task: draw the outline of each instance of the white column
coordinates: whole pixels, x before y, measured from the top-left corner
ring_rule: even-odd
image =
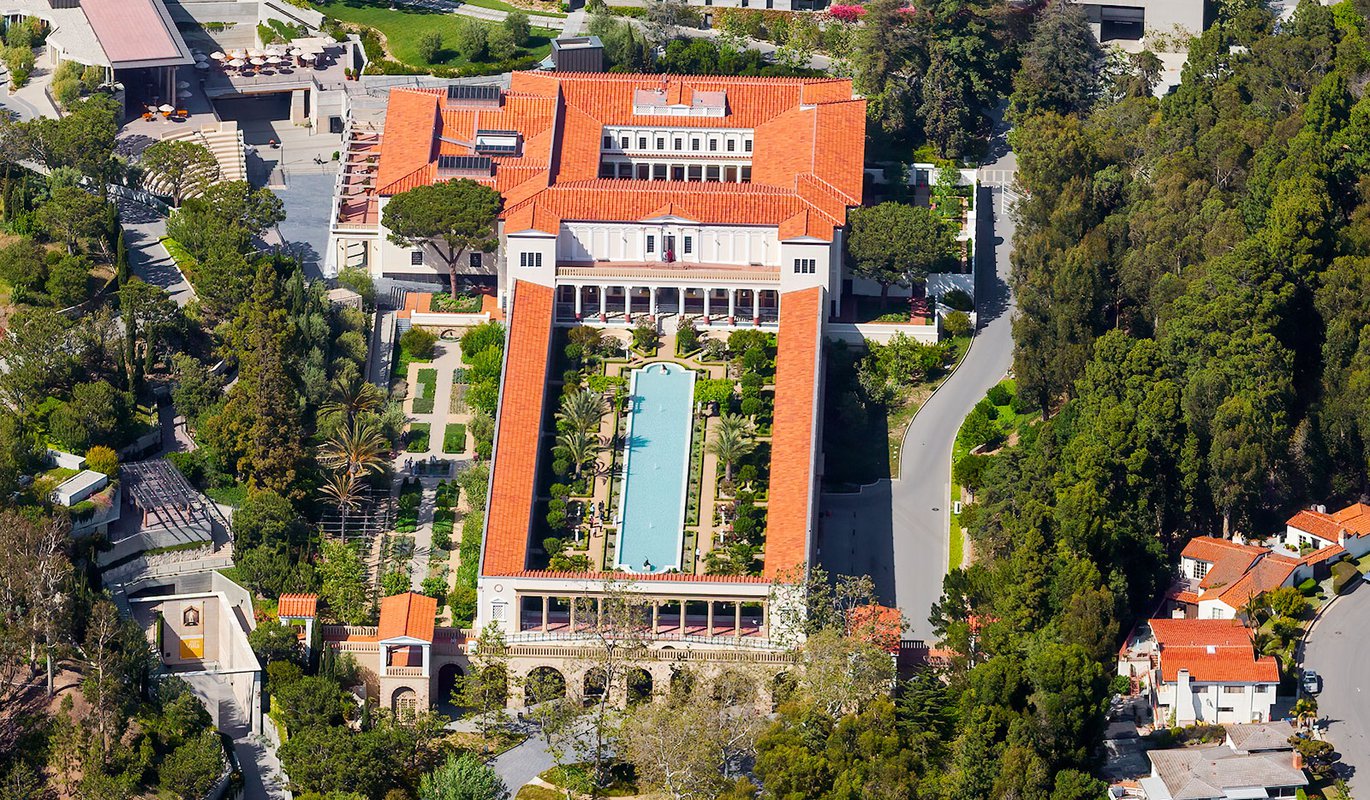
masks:
[[[760,312],[760,295],[759,291],[754,289],[753,292],[753,320],[759,320]]]
[[[387,645],[381,644],[379,650],[380,657],[379,670],[380,677],[384,677],[387,675],[388,647]]]
[[[574,288],[575,293],[574,306],[574,310],[576,319],[580,319],[582,312],[582,299],[583,287],[577,284]]]
[[[624,313],[625,319],[630,318],[631,312],[631,286],[623,286],[624,296]]]
[[[426,677],[430,675],[430,666],[431,644],[422,645],[422,674]]]
[[[727,290],[728,302],[728,315],[730,319],[735,317],[735,302],[736,298],[735,294],[737,290],[730,288]]]
[[[649,314],[654,317],[657,313],[657,297],[656,293],[657,291],[656,287],[648,287],[649,297]]]
[[[607,313],[606,300],[606,287],[602,285],[598,285],[599,299],[599,310],[602,317]]]
[[[702,290],[703,292],[703,316],[707,319],[710,315],[710,299],[711,289],[706,288]]]

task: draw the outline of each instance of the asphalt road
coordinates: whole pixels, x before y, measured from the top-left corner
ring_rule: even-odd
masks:
[[[1362,581],[1348,594],[1336,599],[1313,628],[1304,645],[1304,666],[1317,671],[1323,679],[1323,690],[1317,698],[1321,719],[1319,724],[1327,727],[1327,735],[1341,756],[1338,772],[1349,781],[1352,796],[1370,785],[1370,637],[1365,634],[1365,621],[1370,618],[1370,588]]]
[[[1001,187],[1012,184],[1017,162],[999,135],[996,154],[981,168],[980,210],[976,250],[980,271],[976,291],[980,326],[971,349],[957,370],[920,409],[907,431],[901,453],[900,478],[872,484],[859,493],[824,495],[819,535],[819,561],[833,575],[871,575],[882,601],[895,603],[910,623],[906,638],[931,641],[929,610],[940,597],[948,562],[951,449],[962,419],[990,388],[1005,376],[1012,363],[1011,311],[1012,301],[1008,286],[1010,246],[1014,230]]]

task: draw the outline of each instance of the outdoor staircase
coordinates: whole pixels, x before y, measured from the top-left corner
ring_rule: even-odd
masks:
[[[162,140],[185,140],[204,146],[212,153],[218,163],[219,171],[217,182],[247,180],[247,169],[242,134],[236,122],[226,121],[211,125],[205,125],[197,129],[176,130],[168,133]],[[164,181],[154,174],[148,176],[145,185],[153,193],[165,196],[169,194]],[[197,192],[190,192],[187,196],[194,196]]]

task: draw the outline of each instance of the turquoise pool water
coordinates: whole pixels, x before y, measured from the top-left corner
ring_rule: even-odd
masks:
[[[617,567],[636,573],[653,573],[680,568],[688,480],[695,372],[678,365],[659,363],[635,370],[631,376],[624,475],[616,548]]]

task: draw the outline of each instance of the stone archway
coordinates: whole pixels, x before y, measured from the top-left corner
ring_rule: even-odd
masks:
[[[585,672],[583,679],[582,701],[586,706],[595,705],[601,702],[609,691],[608,676],[604,669],[597,667],[592,667]]]
[[[565,697],[566,691],[566,681],[564,675],[557,669],[547,666],[538,666],[529,671],[524,683],[524,702],[527,707],[551,700]]]
[[[756,698],[756,687],[754,681],[740,673],[729,670],[720,673],[713,681],[711,687],[711,694],[712,698],[728,705],[740,706],[754,702]]]
[[[418,693],[412,688],[404,686],[398,688],[392,693],[390,707],[397,714],[414,714],[418,707]]]
[[[454,663],[448,663],[439,668],[437,676],[436,689],[436,694],[433,700],[434,707],[439,711],[455,718],[460,715],[463,709],[458,699],[454,695],[460,688],[460,683],[465,674],[461,667]]]
[[[629,706],[645,702],[649,702],[653,699],[654,681],[652,674],[643,668],[633,668],[628,671],[626,677],[626,701]]]

